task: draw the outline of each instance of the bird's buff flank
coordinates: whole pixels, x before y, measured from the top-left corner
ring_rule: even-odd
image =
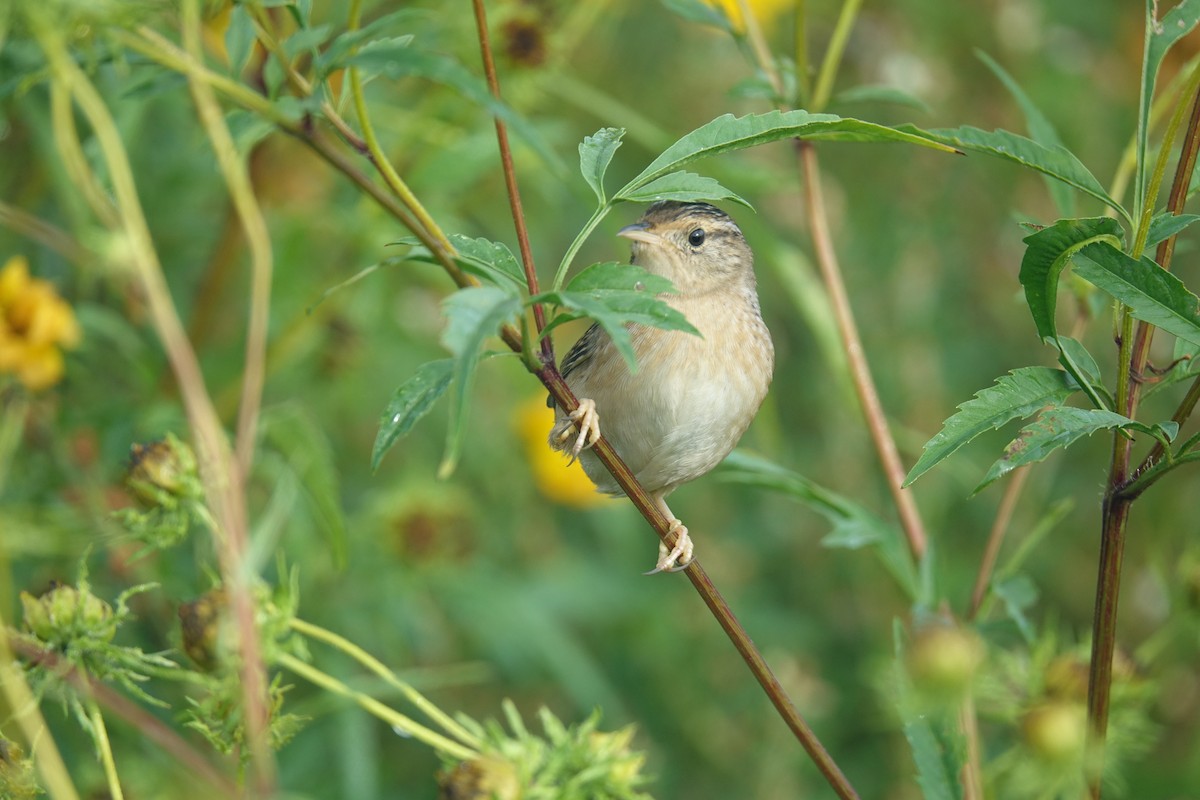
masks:
[[[713,470],[732,450],[758,411],[773,376],[774,356],[772,341],[761,316],[751,251],[738,225],[725,213],[708,204],[665,201],[652,205],[638,223],[622,228],[618,235],[632,240],[632,263],[671,280],[678,291],[659,297],[684,314],[701,335],[631,324],[629,328],[639,369],[633,373],[600,325],[591,326],[562,360],[561,373],[581,404],[571,415],[556,407],[556,423],[550,435],[551,446],[577,457],[599,490],[613,495],[623,492],[588,447],[600,436],[600,419],[604,418],[604,435],[663,512],[678,535],[673,549],[661,544],[655,572],[683,569],[692,558],[693,546],[687,530],[666,505],[665,498],[672,490]]]

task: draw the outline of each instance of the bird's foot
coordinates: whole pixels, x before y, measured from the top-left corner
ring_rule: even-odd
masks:
[[[578,432],[577,437],[571,448],[571,464],[575,461],[582,450],[593,445],[601,437],[599,422],[599,417],[594,400],[588,398],[580,398],[578,407],[568,415]],[[558,433],[558,442],[566,442],[574,433],[571,426],[565,426],[562,431]]]
[[[674,546],[669,550],[664,541],[659,543],[659,556],[655,569],[644,574],[651,575],[663,572],[672,573],[682,571],[692,563],[694,547],[687,528],[677,519],[673,519],[668,533],[677,533]]]

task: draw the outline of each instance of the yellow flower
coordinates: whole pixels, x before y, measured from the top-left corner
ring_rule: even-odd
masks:
[[[770,23],[793,6],[793,0],[748,0],[748,6],[756,18],[762,23]],[[721,8],[729,18],[735,30],[744,31],[745,27],[742,17],[739,0],[706,0],[710,5]]]
[[[524,445],[536,485],[540,491],[550,499],[562,504],[582,508],[600,505],[608,501],[607,497],[599,493],[578,462],[568,466],[566,457],[550,448],[547,439],[554,422],[554,414],[545,404],[545,394],[540,394],[518,406],[515,417],[518,433]]]
[[[30,390],[35,391],[47,388],[60,380],[65,369],[61,349],[74,347],[80,340],[80,330],[72,309],[47,281],[30,277],[28,264],[24,256],[12,256],[0,271],[0,374],[11,373]]]

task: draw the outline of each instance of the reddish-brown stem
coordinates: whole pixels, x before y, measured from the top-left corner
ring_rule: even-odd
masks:
[[[684,572],[727,635],[780,715],[838,796],[844,800],[859,796],[791,701],[783,687],[723,597],[704,571],[698,559],[693,558]],[[608,442],[601,436],[591,450],[609,471],[634,505],[668,547],[675,545],[670,522]],[[568,412],[578,407],[578,401],[554,366],[548,366],[537,374],[558,405]]]
[[[511,153],[506,125],[498,115],[493,115],[504,178],[528,288],[531,295],[537,295],[539,291],[537,275]],[[499,102],[501,94],[487,27],[486,12],[483,0],[473,0],[473,6],[484,69],[490,92]],[[544,307],[539,303],[533,303],[532,311],[536,329],[539,338],[546,325]],[[542,363],[555,364],[551,338],[541,337]]]
[[[918,509],[910,492],[903,487],[905,471],[887,422],[856,325],[833,245],[820,184],[820,175],[816,152],[812,142],[797,140],[796,144],[805,175],[805,194],[811,234],[819,268],[827,290],[847,358],[850,373],[866,422],[913,557],[917,562],[923,558],[927,547],[927,539]]]
[[[1128,519],[1134,497],[1123,495],[1122,491],[1130,479],[1130,461],[1132,442],[1125,436],[1115,435],[1113,455],[1103,510],[1101,547],[1094,614],[1088,697],[1089,740],[1088,784],[1091,797],[1097,800],[1101,797],[1101,779],[1111,697],[1112,663],[1116,645],[1116,628],[1124,545]],[[1167,205],[1168,213],[1179,215],[1183,208],[1200,144],[1200,91],[1194,98],[1186,134]],[[1145,370],[1154,328],[1144,322],[1138,322],[1128,363],[1129,377],[1125,396],[1118,398],[1121,413],[1132,419],[1137,415],[1142,385],[1140,378]],[[1175,235],[1159,244],[1155,257],[1161,269],[1170,270],[1174,247]]]

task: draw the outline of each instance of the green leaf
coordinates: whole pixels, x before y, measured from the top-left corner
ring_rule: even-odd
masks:
[[[374,47],[365,46],[345,60],[345,64],[369,69],[392,79],[418,77],[450,87],[467,99],[482,107],[495,117],[499,118],[556,172],[562,172],[562,164],[553,155],[553,150],[543,139],[536,129],[510,107],[493,96],[485,83],[453,58],[414,47],[387,48],[379,45]]]
[[[951,152],[953,148],[940,143],[918,129],[903,130],[830,114],[816,114],[801,110],[784,112],[776,111],[739,117],[728,114],[719,117],[680,138],[615,195],[613,199],[621,199],[652,181],[699,159],[783,139],[796,138],[827,141],[894,141],[911,143]]]
[[[994,463],[983,480],[974,490],[975,494],[1017,467],[1041,461],[1058,449],[1067,447],[1079,439],[1099,431],[1117,428],[1152,432],[1152,428],[1122,415],[1103,409],[1085,409],[1066,407],[1057,407],[1046,411],[1033,423],[1021,430],[1017,437],[1005,448],[1004,455]]]
[[[1014,419],[1029,417],[1045,407],[1060,405],[1079,388],[1072,378],[1063,371],[1046,367],[1027,367],[1014,370],[996,380],[996,385],[981,390],[971,399],[958,406],[958,411],[943,423],[942,430],[927,442],[921,456],[906,477],[904,485],[908,486],[931,468],[970,441],[986,431],[999,428]]]
[[[685,202],[693,202],[731,200],[753,210],[752,206],[745,200],[713,179],[684,171],[677,171],[660,177],[618,199],[633,202],[656,202],[662,200],[675,200]]]
[[[585,138],[579,145],[580,170],[585,180],[595,193],[600,204],[604,205],[606,198],[603,183],[603,178],[616,150],[621,146],[621,140],[625,133],[624,128],[602,128],[594,134]]]
[[[1049,148],[1064,147],[1054,126],[1009,73],[987,54],[980,50],[975,50],[976,55],[997,77],[1017,102],[1023,113],[1031,140]],[[1049,191],[1062,217],[1075,217],[1075,208],[1074,197],[1065,184],[1043,175]]]
[[[1023,239],[1027,247],[1020,269],[1019,280],[1025,290],[1026,301],[1035,322],[1039,336],[1044,339],[1057,337],[1055,314],[1058,282],[1062,271],[1077,251],[1091,242],[1105,240],[1120,244],[1123,231],[1117,220],[1105,217],[1062,220]]]
[[[339,478],[332,447],[328,437],[314,418],[299,405],[287,404],[265,409],[262,415],[261,426],[263,436],[285,459],[298,478],[304,496],[328,542],[336,563],[340,566],[345,566],[347,538],[345,518],[343,514]]]
[[[429,12],[419,9],[403,9],[384,15],[360,28],[342,33],[333,39],[326,50],[319,55],[315,63],[317,73],[322,77],[327,77],[331,72],[347,66],[346,57],[357,48],[367,42],[389,42],[391,47],[399,48],[408,46],[413,39],[412,35],[386,37],[382,35],[398,28],[400,24],[410,24],[419,18],[427,16]]]
[[[1013,621],[1027,643],[1032,645],[1036,637],[1036,633],[1025,612],[1035,604],[1038,597],[1037,587],[1029,577],[1022,572],[1003,580],[993,582],[991,589],[1003,604],[1007,614]]]
[[[1189,342],[1200,345],[1200,300],[1173,274],[1160,268],[1153,260],[1144,256],[1137,261],[1104,241],[1084,247],[1075,257],[1075,273],[1128,306],[1132,315]]]
[[[671,12],[691,22],[712,26],[731,34],[734,32],[731,21],[720,4],[707,3],[702,0],[662,0],[662,5]]]
[[[741,450],[735,450],[725,460],[718,474],[722,480],[764,488],[786,494],[825,517],[834,528],[822,541],[823,546],[853,549],[872,547],[884,566],[913,601],[918,597],[918,581],[916,571],[901,530],[895,525],[884,521],[865,508],[799,474]]]
[[[256,33],[252,17],[246,7],[241,4],[235,4],[231,10],[229,22],[225,35],[225,45],[229,60],[231,75],[239,76],[245,66],[256,38]]]
[[[1147,1],[1146,6],[1145,36],[1143,52],[1142,81],[1138,113],[1135,188],[1135,207],[1141,209],[1147,201],[1146,197],[1147,181],[1146,166],[1153,161],[1149,148],[1150,111],[1154,96],[1158,71],[1165,56],[1172,46],[1193,29],[1200,20],[1200,0],[1182,0],[1160,20],[1153,18],[1159,3]]]
[[[1149,250],[1161,242],[1172,236],[1176,235],[1196,221],[1200,219],[1200,215],[1190,214],[1181,214],[1161,213],[1152,218],[1148,232],[1145,249]]]
[[[1059,337],[1057,341],[1064,356],[1070,360],[1075,367],[1073,374],[1077,381],[1081,377],[1093,385],[1100,382],[1100,368],[1094,357],[1081,342],[1069,337]]]
[[[453,374],[454,359],[443,359],[424,364],[406,381],[396,389],[381,416],[379,428],[372,451],[371,462],[372,473],[377,470],[384,456],[399,439],[407,434],[421,418],[429,412],[434,404],[449,387]]]
[[[437,474],[442,478],[448,477],[454,470],[460,455],[466,426],[467,404],[483,342],[520,313],[521,301],[515,294],[496,286],[482,286],[462,289],[449,296],[443,304],[448,323],[440,340],[455,355],[453,373],[455,384],[451,399],[451,410],[446,450]]]
[[[300,28],[283,42],[284,51],[289,57],[293,58],[302,53],[310,51],[322,44],[328,37],[332,30],[332,26],[327,23],[309,28]]]
[[[938,141],[966,150],[996,156],[1022,165],[1063,182],[1099,200],[1115,210],[1132,225],[1132,220],[1129,214],[1116,200],[1109,196],[1100,183],[1072,152],[1061,146],[1046,146],[1030,139],[1004,130],[985,131],[971,126],[923,131],[909,125],[902,125],[898,129],[923,133]]]
[[[627,324],[633,323],[699,335],[699,331],[677,310],[661,299],[658,295],[674,292],[674,287],[669,280],[631,264],[604,263],[594,265],[580,272],[563,291],[545,293],[531,298],[530,302],[550,303],[564,309],[546,328],[547,332],[567,321],[586,316],[601,325],[632,371],[637,371],[636,358]]]
[[[866,103],[883,103],[912,108],[927,114],[931,113],[928,105],[921,99],[897,87],[879,84],[870,84],[853,87],[834,95],[831,105],[838,106]]]
[[[491,284],[524,288],[526,284],[523,269],[510,249],[502,243],[482,238],[473,238],[460,234],[451,234],[447,237],[456,250],[455,261],[463,270]],[[413,248],[403,256],[404,260],[412,260],[435,264],[439,263],[427,247],[414,237],[409,236],[393,241],[390,245],[408,246]]]

